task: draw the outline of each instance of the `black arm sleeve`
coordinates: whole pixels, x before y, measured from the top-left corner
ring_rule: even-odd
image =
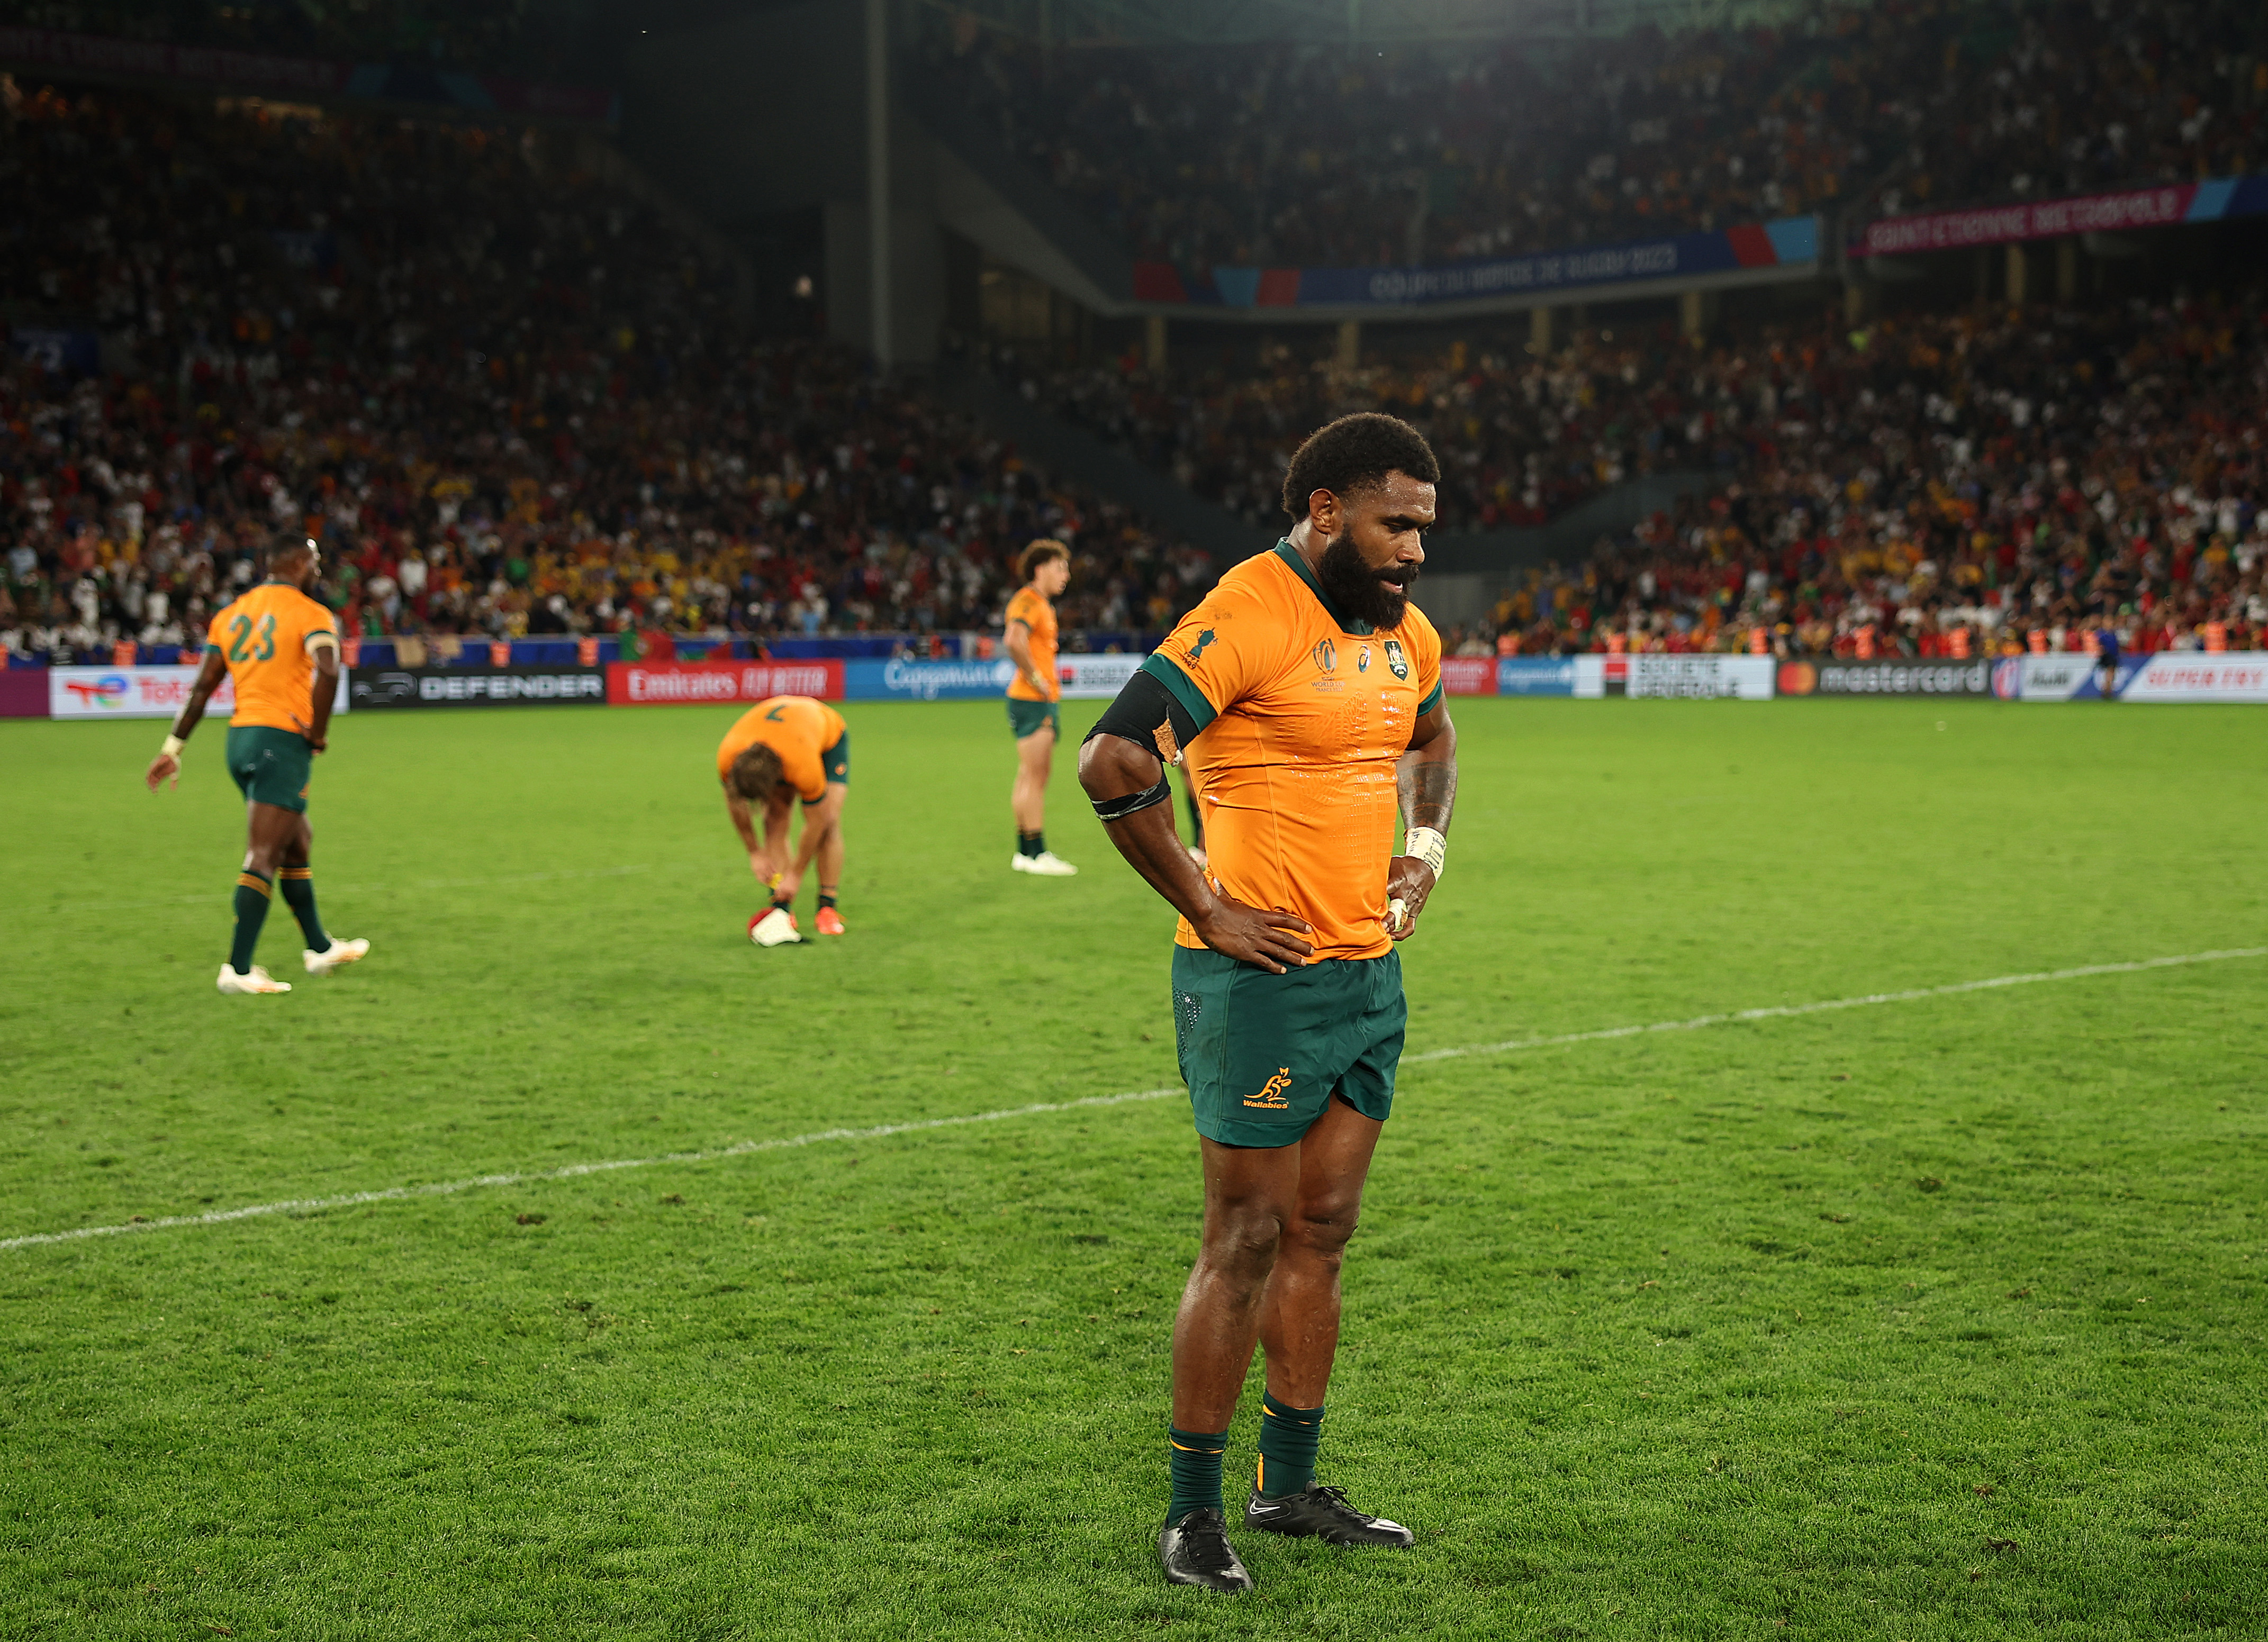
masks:
[[[1136,672],[1088,733],[1087,740],[1100,734],[1113,734],[1151,750],[1164,763],[1177,762],[1181,748],[1194,738],[1199,728],[1190,713],[1158,679],[1145,672]]]

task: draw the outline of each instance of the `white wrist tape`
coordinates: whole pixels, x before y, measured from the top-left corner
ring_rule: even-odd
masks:
[[[170,733],[166,738],[161,747],[161,755],[167,756],[178,757],[182,751],[186,744],[182,738]]]
[[[1411,828],[1407,832],[1403,853],[1423,861],[1432,872],[1437,885],[1441,876],[1446,853],[1446,837],[1440,831],[1428,828]]]

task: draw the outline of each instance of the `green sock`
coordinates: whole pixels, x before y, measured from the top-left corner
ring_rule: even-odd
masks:
[[[822,890],[818,896],[818,907],[822,909],[836,908],[837,901],[835,894]]]
[[[1193,1433],[1169,1427],[1171,1479],[1171,1496],[1167,1520],[1167,1526],[1177,1524],[1195,1510],[1221,1508],[1222,1465],[1227,1433]]]
[[[331,942],[318,916],[312,882],[312,868],[307,866],[286,867],[280,870],[279,880],[282,895],[298,922],[309,949],[319,953],[328,951]]]
[[[1256,1490],[1263,1498],[1277,1498],[1306,1491],[1313,1484],[1323,1407],[1307,1410],[1292,1408],[1270,1395],[1263,1397],[1258,1447],[1261,1454]]]
[[[1035,858],[1043,852],[1045,849],[1042,832],[1025,832],[1020,830],[1018,834],[1018,850],[1020,855],[1028,858]]]
[[[247,869],[239,874],[234,895],[236,920],[229,966],[239,975],[249,973],[257,941],[269,906],[272,891],[270,880]]]

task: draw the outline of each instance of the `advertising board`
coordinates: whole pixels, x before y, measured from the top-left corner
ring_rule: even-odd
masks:
[[[2101,697],[2100,668],[2095,657],[2081,652],[2060,652],[2046,654],[2029,654],[1996,662],[1993,681],[1994,694],[2001,698],[2036,703]]]
[[[1572,696],[1581,693],[1577,687],[1577,675],[1584,662],[1602,659],[1580,657],[1502,657],[1496,661],[1496,693],[1504,696]]]
[[[604,674],[598,667],[456,667],[357,670],[350,690],[355,707],[364,711],[567,703],[603,704],[607,698]]]
[[[1716,699],[1768,700],[1773,697],[1777,664],[1772,657],[1711,652],[1681,654],[1650,652],[1623,656],[1576,656],[1573,694],[1580,698],[1620,696],[1663,699]]]
[[[94,667],[82,666],[53,667],[46,671],[49,717],[61,719],[173,718],[185,705],[200,667],[194,665]],[[225,676],[208,703],[207,718],[224,718],[234,711],[233,681]],[[350,703],[349,674],[342,671],[333,708],[335,713],[348,711]]]
[[[1458,696],[1488,696],[1498,693],[1498,674],[1501,664],[1498,659],[1484,657],[1444,657],[1440,663],[1442,688],[1446,695]]]
[[[850,700],[962,700],[1002,698],[1014,671],[1014,664],[1005,658],[989,661],[922,660],[853,660],[844,663],[844,695]]]
[[[1059,658],[1058,672],[1064,699],[1113,699],[1145,659],[1141,653],[1120,654],[1083,654]]]
[[[2131,673],[2123,668],[2119,698],[2123,702],[2160,703],[2268,703],[2268,652],[2209,653],[2189,652],[2154,653]]]
[[[608,664],[605,669],[605,700],[611,705],[662,705],[743,703],[750,704],[778,695],[801,695],[830,701],[844,699],[846,665],[836,658],[788,661],[718,661]]]
[[[1779,663],[1777,669],[1777,693],[1781,696],[1910,695],[1991,696],[1993,693],[1992,663],[1981,658],[1962,660],[1894,658],[1859,660],[1830,659]]]

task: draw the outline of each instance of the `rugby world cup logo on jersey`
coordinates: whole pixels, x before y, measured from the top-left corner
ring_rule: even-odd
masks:
[[[1317,642],[1310,653],[1318,671],[1326,674],[1334,673],[1336,664],[1336,646],[1331,639],[1326,637]]]
[[[1388,638],[1383,643],[1383,651],[1389,668],[1397,681],[1405,681],[1409,678],[1410,667],[1403,647],[1398,640]]]

